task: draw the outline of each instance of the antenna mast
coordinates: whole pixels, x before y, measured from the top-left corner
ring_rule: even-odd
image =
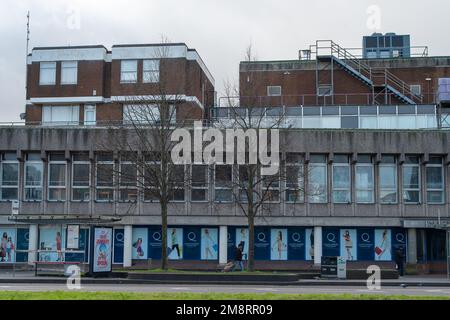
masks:
[[[29,50],[30,34],[30,13],[28,10],[27,17],[27,35],[26,52],[26,56],[28,57]]]

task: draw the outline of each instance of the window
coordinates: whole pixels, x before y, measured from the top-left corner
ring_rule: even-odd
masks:
[[[331,96],[333,94],[332,87],[331,85],[322,85],[318,87],[318,96]]]
[[[185,191],[184,187],[185,183],[185,167],[182,165],[174,165],[171,171],[170,185],[174,188],[170,191],[170,200],[174,202],[180,202],[185,201]]]
[[[335,155],[333,163],[333,180],[332,184],[333,190],[333,203],[351,203],[351,175],[350,170],[349,155]]]
[[[326,203],[328,199],[327,184],[327,176],[328,172],[327,167],[327,157],[324,155],[312,155],[310,161],[309,176],[309,180],[308,195],[310,203]]]
[[[281,96],[281,91],[282,93],[281,86],[268,86],[267,89],[267,95],[270,96]]]
[[[406,156],[405,164],[404,162],[403,167],[403,199],[405,203],[410,204],[419,204],[421,201],[420,186],[421,182],[420,171],[420,161],[419,157],[415,156]]]
[[[25,170],[25,180],[24,184],[25,192],[25,201],[42,201],[43,179],[43,163],[41,159],[41,155],[38,153],[30,153],[26,155]]]
[[[137,60],[122,60],[121,63],[121,83],[136,83],[138,78],[137,73]]]
[[[137,181],[137,177],[138,173],[135,159],[137,155],[132,153],[121,155],[120,170],[120,181],[119,185],[120,193],[120,201],[128,202],[133,201],[137,201],[138,196]]]
[[[414,95],[419,96],[421,95],[421,85],[410,85],[410,90]]]
[[[48,182],[48,201],[66,201],[66,162],[64,153],[53,153],[49,155],[50,160],[48,166],[49,167]]]
[[[431,157],[426,167],[426,171],[427,203],[434,204],[444,204],[444,174],[443,161],[442,157]]]
[[[159,82],[160,72],[160,60],[144,60],[143,63],[143,82],[146,83],[155,83]]]
[[[72,156],[73,161],[72,164],[72,201],[90,201],[90,168],[89,153],[79,153]]]
[[[42,125],[79,125],[79,106],[44,106],[43,108]]]
[[[6,153],[2,154],[1,163],[1,201],[7,201],[18,200],[19,178],[19,164],[17,160],[17,154],[12,152],[13,153]]]
[[[96,125],[96,105],[85,105],[84,108],[84,125]]]
[[[161,165],[161,158],[159,154],[155,153],[148,153],[145,155],[144,174],[144,201],[150,202],[154,202],[159,201],[160,190],[158,180],[159,175],[160,177]]]
[[[356,167],[356,199],[357,203],[374,203],[374,169],[372,161],[372,157],[369,155],[359,155],[357,160],[358,160]]]
[[[304,160],[302,155],[295,153],[286,153],[286,164],[285,168],[286,172],[286,202],[291,203],[304,202]]]
[[[77,84],[77,75],[78,65],[77,61],[66,61],[61,63],[61,84],[64,85],[72,85]]]
[[[176,123],[176,107],[173,105],[168,106],[152,104],[144,104],[140,105],[124,105],[123,110],[123,118],[125,123],[131,123],[131,124],[140,122],[144,124],[156,123],[157,124],[161,122],[161,111],[166,112],[162,114],[165,115],[166,122],[170,121],[172,123]]]
[[[40,85],[55,85],[56,83],[56,62],[41,62],[40,65],[40,79],[39,81]]]
[[[262,182],[264,201],[268,203],[279,203],[280,201],[280,177],[278,173],[277,175],[275,175],[261,176]]]
[[[204,165],[192,165],[192,178],[191,201],[194,202],[203,202],[208,200],[208,175],[209,177],[208,170],[208,166]]]
[[[96,161],[96,200],[103,202],[109,202],[114,201],[114,159],[112,153],[98,153]]]
[[[232,189],[232,165],[215,165],[215,202],[232,202],[233,198]]]
[[[379,191],[380,203],[385,204],[394,204],[398,202],[397,189],[397,167],[396,160],[395,156],[383,155],[379,167]]]

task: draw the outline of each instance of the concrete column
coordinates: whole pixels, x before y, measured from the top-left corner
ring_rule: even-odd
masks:
[[[322,227],[314,227],[314,263],[315,265],[319,265],[321,264],[322,250]]]
[[[127,224],[124,228],[124,235],[123,262],[123,267],[131,267],[132,265],[132,226]]]
[[[416,229],[412,228],[408,230],[408,239],[407,258],[407,263],[412,264],[417,264],[417,233]]]
[[[38,225],[30,225],[29,228],[29,244],[28,251],[29,249],[28,256],[28,264],[33,265],[34,265],[35,260],[36,262],[38,258],[37,254],[38,246]]]
[[[228,261],[228,231],[227,226],[220,226],[219,235],[219,264],[226,264]]]

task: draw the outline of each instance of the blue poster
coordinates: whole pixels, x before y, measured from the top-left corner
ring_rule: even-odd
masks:
[[[168,230],[167,242],[168,258],[171,260],[182,260],[183,258],[183,229],[181,228],[170,227]]]
[[[16,256],[16,261],[19,262],[27,262],[28,260],[28,254],[27,250],[29,249],[29,229],[27,228],[20,228],[18,229],[17,230],[17,238],[16,251],[17,249]]]
[[[151,227],[147,230],[149,230],[149,242],[148,247],[149,257],[156,260],[161,259],[162,253],[162,230],[160,226],[156,226],[158,227]]]
[[[254,243],[255,241],[254,246],[255,260],[270,260],[270,245],[271,247],[270,238],[270,228],[262,227],[257,227],[255,228]]]
[[[391,254],[392,249],[391,244],[392,244],[391,231],[390,229],[376,229],[375,232],[375,250],[374,248],[375,256],[375,260],[378,261],[391,261],[392,259],[392,252]]]
[[[334,228],[323,228],[322,240],[323,244],[323,256],[328,257],[335,257],[340,256],[340,229]]]
[[[248,254],[249,238],[248,229],[244,227],[239,227],[235,229],[236,247],[240,245],[240,244],[243,245],[242,260],[247,260],[248,258]]]
[[[1,242],[0,253],[0,262],[1,264],[6,263],[13,263],[15,262],[16,242],[16,229],[10,228],[1,228],[0,231]]]
[[[396,251],[401,250],[403,252],[403,256],[406,257],[407,253],[407,239],[406,230],[401,228],[395,228],[393,229],[392,230],[392,249],[393,253],[398,252]]]
[[[340,232],[340,256],[347,260],[348,261],[356,261],[357,259],[357,230],[355,229],[349,229],[345,228],[347,229],[341,229]]]
[[[219,245],[218,236],[218,228],[201,228],[201,260],[218,260]]]
[[[310,261],[314,260],[314,229],[310,229],[308,228],[306,229],[305,230],[305,260]]]
[[[288,230],[286,229],[276,229],[272,228],[271,231],[271,236],[270,259],[273,260],[277,261],[282,260],[287,260],[288,258]]]
[[[133,228],[132,231],[132,259],[134,260],[138,260],[147,259],[148,255],[148,249],[147,251],[148,244],[148,228],[144,228],[140,227],[138,228]]]
[[[65,242],[64,229],[60,226],[55,227],[39,227],[39,261],[52,262],[64,261],[64,254]]]
[[[114,236],[113,243],[114,247],[113,262],[115,264],[121,264],[123,263],[124,245],[124,229],[115,229],[114,232]]]
[[[80,229],[79,248],[80,249],[75,251],[84,251],[84,254],[80,252],[74,253],[70,253],[66,252],[65,256],[65,260],[67,261],[76,262],[88,262],[89,254],[89,249],[88,245],[89,241],[89,229],[81,228]],[[67,237],[67,231],[66,233],[65,231],[66,235]]]
[[[359,228],[357,231],[358,236],[357,237],[358,241],[357,242],[357,253],[359,261],[373,261],[375,256],[375,244],[374,229],[370,228]]]
[[[174,257],[176,258],[181,257],[186,260],[200,260],[200,242],[201,240],[200,229],[196,227],[184,227],[182,233],[184,237],[183,241],[184,243],[183,247],[184,249],[183,255],[180,254]],[[177,248],[175,248],[171,250],[175,255]],[[174,259],[173,254],[171,259]],[[169,229],[172,231],[174,229]],[[172,242],[172,244],[176,242]]]
[[[228,261],[233,261],[235,257],[236,245],[235,238],[236,240],[236,229],[232,227],[228,227],[228,241],[227,255]]]
[[[288,229],[288,241],[287,239],[288,247],[288,259],[291,260],[305,260],[305,229],[301,228],[293,227]]]

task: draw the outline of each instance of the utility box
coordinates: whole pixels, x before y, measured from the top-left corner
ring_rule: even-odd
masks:
[[[338,276],[338,257],[322,257],[321,260],[321,277],[324,278],[337,278]]]
[[[337,275],[338,279],[346,279],[347,277],[347,260],[344,258],[346,257],[338,257],[337,262]]]

